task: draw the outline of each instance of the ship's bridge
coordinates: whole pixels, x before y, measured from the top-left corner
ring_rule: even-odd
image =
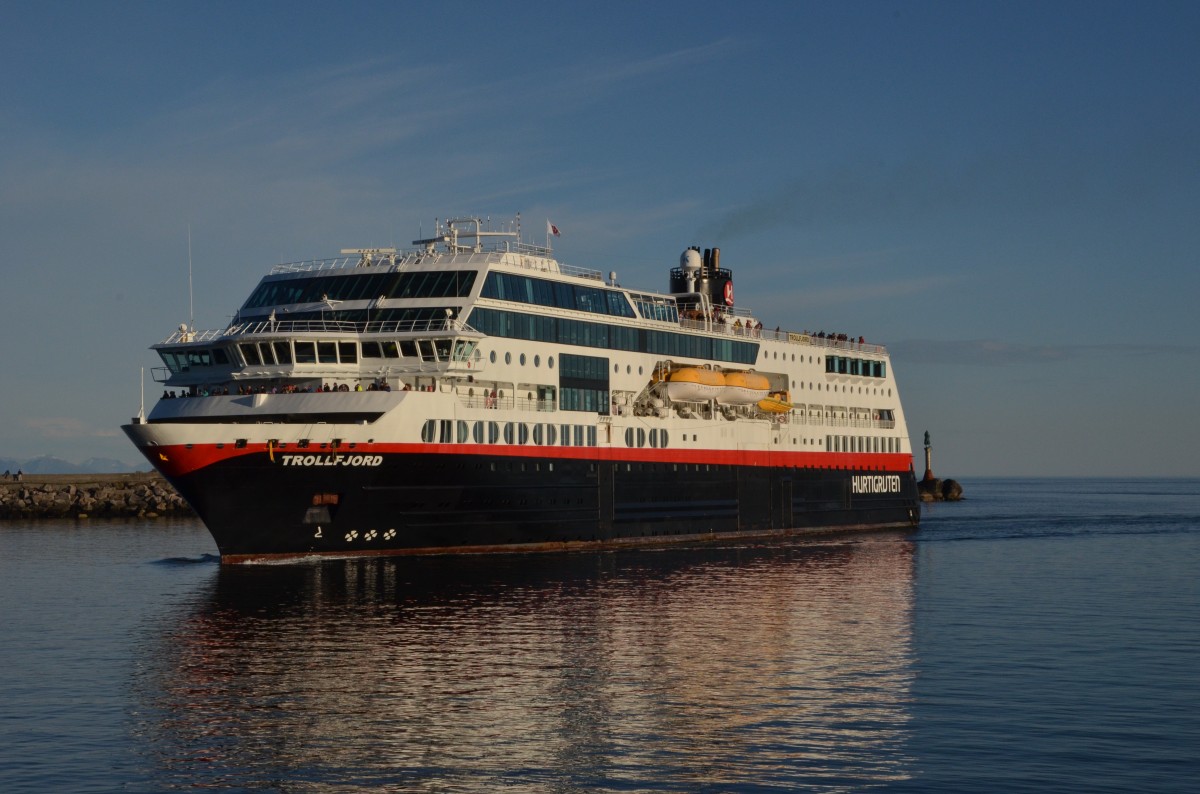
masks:
[[[324,320],[271,320],[242,323],[220,331],[191,332],[184,327],[163,342],[153,346],[167,366],[153,369],[154,379],[171,387],[188,388],[208,385],[253,383],[282,385],[329,381],[360,384],[412,376],[437,376],[478,373],[485,365],[476,347],[484,335],[446,315],[440,322],[360,323]]]

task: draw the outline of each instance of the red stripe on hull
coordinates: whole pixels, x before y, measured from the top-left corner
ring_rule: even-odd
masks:
[[[291,445],[273,450],[274,461],[282,466],[285,456],[312,456],[322,459],[340,456],[344,459],[359,455],[398,455],[417,454],[482,455],[519,458],[562,459],[746,466],[757,467],[783,467],[894,472],[911,471],[912,455],[905,453],[840,453],[761,450],[730,450],[677,448],[661,449],[614,447],[536,446],[420,443],[416,444],[372,443],[340,448],[297,448]],[[233,445],[197,444],[142,447],[141,451],[154,466],[168,478],[182,476],[220,462],[249,455],[271,455],[266,444],[250,444],[240,448]]]

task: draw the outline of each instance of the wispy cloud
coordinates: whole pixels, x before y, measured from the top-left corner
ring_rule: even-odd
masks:
[[[970,214],[1011,234],[1012,219],[1044,220],[1046,216],[1087,206],[1092,214],[1125,218],[1133,196],[1144,204],[1180,185],[1190,189],[1193,175],[1177,163],[1194,161],[1194,145],[1166,136],[1119,148],[1103,141],[1081,144],[1073,140],[1048,137],[1035,142],[1012,138],[957,158],[938,151],[914,151],[896,162],[871,161],[823,164],[791,171],[777,186],[728,211],[716,226],[721,240],[782,229],[824,228],[846,224],[927,222],[929,218]]]
[[[643,80],[657,75],[673,73],[681,69],[727,58],[736,53],[743,45],[733,38],[724,38],[719,40],[640,59],[591,63],[584,67],[577,67],[562,87],[571,89],[572,93],[579,91],[581,83],[593,87],[605,85],[615,86],[634,80]]]
[[[1036,363],[1057,363],[1092,356],[1106,356],[1141,357],[1166,355],[1177,356],[1200,356],[1200,345],[1034,345],[990,339],[978,340],[906,340],[889,344],[888,349],[893,357],[912,363],[958,364],[976,366],[1001,366]]]
[[[120,435],[115,429],[105,428],[96,428],[78,419],[69,417],[22,418],[21,423],[33,436],[45,439],[71,439],[116,437]]]
[[[803,289],[775,291],[770,294],[771,303],[794,308],[810,308],[861,303],[888,298],[896,298],[942,290],[963,279],[959,276],[949,276],[936,275],[922,278],[906,278],[887,281],[872,281],[864,283],[854,283],[817,289]]]

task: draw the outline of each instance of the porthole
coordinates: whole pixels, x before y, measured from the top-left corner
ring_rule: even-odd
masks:
[[[553,356],[549,356],[547,360],[547,365],[549,369],[553,369],[554,367],[554,358]]]
[[[534,358],[534,364],[535,368],[540,366],[540,355],[535,355]]]
[[[614,364],[614,368],[613,370],[614,374],[619,374],[619,364]]]
[[[497,354],[495,350],[492,350],[489,354],[489,359],[490,363],[496,363],[497,359]]]
[[[525,366],[526,364],[527,359],[526,358],[526,354],[522,353],[521,355],[520,353],[519,360],[520,366]]]
[[[511,364],[512,357],[510,352],[506,352],[504,356],[505,364]]]
[[[643,367],[641,366],[639,366],[638,371],[639,375],[643,375]]]
[[[631,374],[632,371],[631,366],[632,365],[627,365],[626,370],[627,374]]]

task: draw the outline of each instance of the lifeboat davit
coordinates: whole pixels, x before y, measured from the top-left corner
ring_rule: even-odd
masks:
[[[671,371],[667,377],[667,394],[672,401],[695,402],[717,399],[725,387],[725,377],[720,373],[712,370],[695,367],[686,367]]]
[[[761,411],[768,413],[786,413],[792,410],[793,405],[790,401],[790,394],[786,392],[772,392],[766,397],[758,401],[758,406]]]
[[[742,405],[750,405],[766,398],[769,390],[769,383],[766,377],[758,373],[746,371],[747,372],[729,372],[724,374],[724,386],[718,399],[721,404]]]

